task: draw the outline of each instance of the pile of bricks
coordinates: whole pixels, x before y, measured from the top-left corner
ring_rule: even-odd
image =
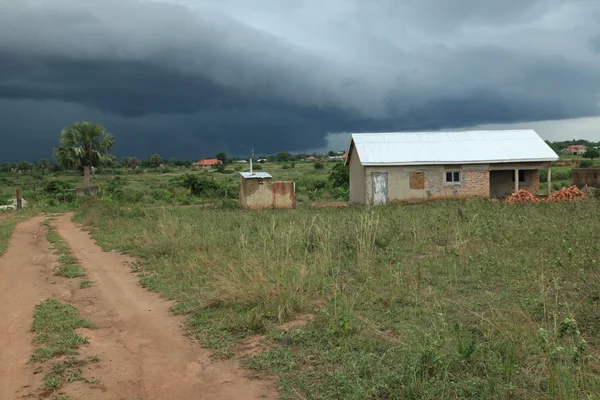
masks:
[[[521,189],[507,198],[506,202],[513,204],[535,203],[539,203],[541,201],[537,198],[531,193],[525,190]]]
[[[554,193],[548,197],[547,202],[571,202],[586,198],[585,194],[577,188],[578,187],[574,185],[568,188],[564,188]]]

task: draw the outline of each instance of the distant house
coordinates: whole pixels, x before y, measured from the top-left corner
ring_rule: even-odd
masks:
[[[256,161],[259,163],[266,163],[269,161],[265,158],[260,158]]]
[[[196,167],[208,169],[211,168],[215,168],[221,165],[223,165],[223,161],[216,159],[204,159],[194,163],[195,168]]]
[[[317,158],[313,156],[310,156],[306,158],[305,161],[317,161]]]
[[[562,150],[563,153],[568,154],[576,155],[580,155],[586,152],[587,150],[587,146],[583,145],[572,145]]]
[[[559,157],[533,130],[512,130],[508,131],[488,131],[352,134],[346,161],[350,175],[350,204],[383,204],[396,201],[415,201],[446,198],[462,198],[474,196],[500,198],[522,189],[538,194],[540,186],[540,170],[547,170],[548,186],[551,187],[550,163]]]
[[[248,164],[248,161],[243,159],[241,160],[234,161],[236,162],[234,163],[241,164]]]

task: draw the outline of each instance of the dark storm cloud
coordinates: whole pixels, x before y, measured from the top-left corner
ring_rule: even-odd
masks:
[[[256,0],[205,0],[140,2],[131,0],[4,0],[0,5],[0,134],[12,145],[0,147],[0,159],[47,156],[60,128],[72,121],[81,119],[99,121],[119,137],[118,153],[142,156],[155,152],[182,157],[196,157],[222,149],[236,154],[247,153],[251,147],[264,152],[321,147],[327,132],[370,130],[437,129],[488,123],[567,118],[598,114],[600,84],[598,43],[600,2],[593,0],[486,1],[478,0],[371,1],[347,0]],[[32,149],[31,140],[40,143]]]

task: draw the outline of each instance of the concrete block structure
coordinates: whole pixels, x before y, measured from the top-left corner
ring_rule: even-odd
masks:
[[[295,208],[295,182],[291,181],[273,181],[270,174],[263,172],[240,172],[241,178],[239,188],[239,202],[240,208],[250,210],[282,208]]]
[[[552,149],[532,130],[511,131],[432,132],[410,133],[352,134],[346,162],[350,171],[350,204],[383,204],[396,201],[417,201],[446,198],[487,197],[502,198],[522,188],[538,195],[540,188],[540,169],[548,170],[548,185],[551,186],[550,162],[559,159]]]
[[[587,185],[589,187],[600,188],[600,168],[576,168],[572,170],[572,178],[573,184],[580,188],[581,188]]]

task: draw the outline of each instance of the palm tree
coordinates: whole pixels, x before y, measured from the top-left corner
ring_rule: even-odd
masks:
[[[90,122],[75,122],[70,126],[65,128],[61,131],[60,146],[55,148],[55,157],[58,164],[66,168],[75,168],[83,171],[84,177],[84,187],[89,189],[91,168],[103,165],[110,165],[114,159],[113,155],[106,154],[113,150],[115,142],[114,136],[106,132],[103,126]]]

